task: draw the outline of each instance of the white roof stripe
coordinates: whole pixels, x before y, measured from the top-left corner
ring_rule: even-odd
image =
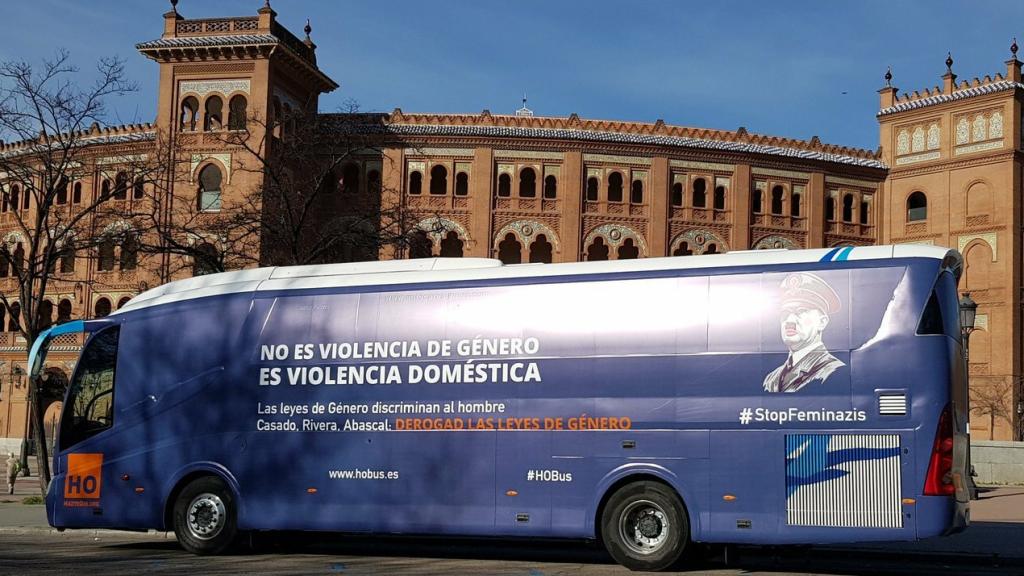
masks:
[[[211,296],[248,292],[394,285],[537,277],[557,277],[628,272],[694,269],[819,262],[826,254],[835,251],[833,259],[842,251],[822,248],[802,250],[750,250],[711,255],[574,263],[503,265],[499,260],[480,258],[442,258],[250,269],[189,278],[162,285],[136,296],[114,314],[175,302]],[[924,245],[857,247],[847,252],[847,260],[863,260],[916,257],[943,259],[951,249]]]

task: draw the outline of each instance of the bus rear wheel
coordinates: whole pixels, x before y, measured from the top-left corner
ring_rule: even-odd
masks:
[[[177,539],[184,549],[195,554],[204,555],[218,554],[225,551],[233,542],[237,534],[237,522],[235,501],[232,494],[224,482],[218,477],[206,476],[190,482],[180,493],[175,502],[173,516],[173,526]]]
[[[631,570],[644,571],[659,571],[669,568],[678,561],[689,541],[690,535],[688,520],[680,498],[668,487],[658,482],[642,481],[629,484],[616,491],[607,502],[601,517],[601,535],[606,549],[617,562]]]

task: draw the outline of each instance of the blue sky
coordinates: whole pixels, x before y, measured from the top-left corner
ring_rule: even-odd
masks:
[[[960,79],[1004,72],[1012,37],[1019,36],[1024,47],[1024,3],[1019,0],[951,1],[741,1],[701,2],[677,0],[571,2],[546,0],[486,1],[273,0],[280,21],[300,37],[307,17],[311,19],[320,67],[342,87],[321,99],[321,110],[333,112],[352,99],[366,111],[449,112],[510,113],[520,106],[524,90],[537,115],[564,116],[574,112],[585,118],[650,121],[660,118],[671,124],[723,129],[745,126],[749,131],[800,138],[816,135],[826,142],[874,149],[878,145],[875,115],[886,66],[890,65],[901,92],[940,85],[947,51],[952,51]],[[85,72],[101,56],[120,55],[141,91],[110,103],[110,123],[150,121],[155,115],[157,66],[134,51],[134,44],[159,37],[169,3],[162,0],[6,0],[0,26],[0,59],[38,60],[64,46]],[[187,18],[254,15],[263,0],[181,0],[177,9]]]

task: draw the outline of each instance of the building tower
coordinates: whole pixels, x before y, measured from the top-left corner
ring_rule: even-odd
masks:
[[[898,96],[890,71],[880,92],[880,146],[890,171],[884,186],[884,220],[880,238],[885,243],[933,244],[958,248],[966,261],[959,291],[968,292],[979,305],[975,332],[971,337],[969,367],[972,395],[972,431],[974,439],[1006,439],[1019,437],[1019,426],[991,413],[997,409],[1019,422],[1020,380],[1021,376],[1021,179],[1022,161],[1021,103],[1024,98],[1020,61],[1016,59],[1017,46],[1015,41],[1004,73],[957,83],[952,55],[948,55],[941,86]]]

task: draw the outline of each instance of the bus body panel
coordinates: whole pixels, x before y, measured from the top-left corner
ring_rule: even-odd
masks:
[[[954,514],[949,499],[921,496],[940,411],[950,400],[950,371],[959,349],[943,336],[919,336],[914,331],[940,268],[936,259],[910,259],[627,274],[390,286],[251,292],[177,302],[120,314],[114,426],[58,453],[47,507],[52,525],[71,527],[165,528],[165,509],[180,479],[203,469],[225,477],[237,495],[239,528],[529,536],[595,537],[598,507],[615,483],[631,477],[655,477],[675,488],[686,504],[694,540],[712,542],[799,543],[908,539],[943,532]],[[799,273],[811,273],[831,286],[841,301],[823,335],[834,366],[828,378],[791,393],[766,393],[770,374],[786,365],[788,352],[780,336],[778,289]],[[830,481],[841,496],[887,489],[917,501],[886,516],[834,526],[837,516],[793,507],[843,506],[818,488]],[[96,452],[103,455],[101,506],[73,507],[63,498],[69,457]],[[419,342],[421,354],[383,358],[320,357],[320,344]],[[477,340],[530,340],[539,341],[539,351],[492,355],[454,350],[431,356],[426,348]],[[333,368],[377,365],[381,384],[324,383]],[[460,383],[430,383],[427,368],[458,365],[464,369]],[[880,416],[879,395],[904,394],[906,415]],[[388,428],[326,432],[321,426],[348,422]],[[489,365],[481,381],[466,382],[465,366]],[[630,296],[630,306],[603,310],[610,295]],[[510,364],[536,364],[537,378],[511,371]],[[438,412],[373,412],[382,406]],[[390,367],[398,369],[402,383],[387,383]]]

